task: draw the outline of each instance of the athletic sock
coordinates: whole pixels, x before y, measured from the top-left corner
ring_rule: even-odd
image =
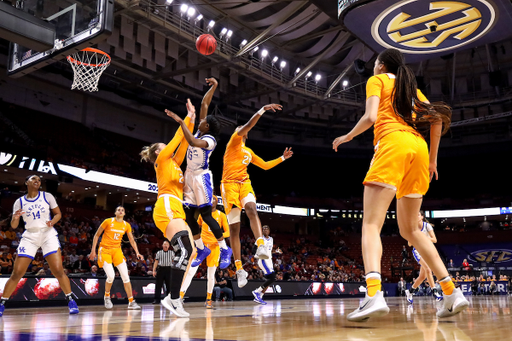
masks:
[[[453,282],[449,276],[446,276],[446,277],[440,280],[439,282],[440,284],[444,295],[450,295],[452,294],[454,289],[455,289],[455,286]]]
[[[105,292],[105,298],[110,298],[110,290],[109,292]]]
[[[203,242],[201,238],[198,239],[194,241],[196,246],[196,248],[200,249],[201,250],[205,249],[203,248],[205,247]]]
[[[132,296],[128,298],[129,303],[132,303],[134,300],[133,296]]]
[[[261,237],[256,240],[256,244],[258,247],[262,245],[264,245],[264,241],[262,237]]]
[[[235,260],[235,264],[237,271],[242,270],[243,270],[242,262],[239,260]]]
[[[222,249],[226,249],[228,248],[226,243],[224,239],[220,241],[218,241],[218,243],[220,248]]]
[[[1,297],[0,300],[0,305],[5,305],[5,304],[9,299],[10,298]]]
[[[73,298],[72,293],[67,293],[69,294],[65,294],[66,301],[68,301],[68,302],[72,300],[73,300]]]
[[[183,299],[184,299],[185,293],[186,292],[180,291],[180,298]]]
[[[368,296],[373,297],[377,292],[377,291],[381,290],[381,277],[380,273],[373,272],[366,275],[367,292]]]
[[[212,293],[207,293],[207,300],[211,300],[212,296]]]

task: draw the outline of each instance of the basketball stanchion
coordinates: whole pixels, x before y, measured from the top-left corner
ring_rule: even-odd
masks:
[[[74,77],[71,89],[77,89],[77,90],[93,92],[98,91],[98,85],[99,79],[104,71],[111,63],[111,57],[106,53],[100,50],[93,48],[86,48],[67,57],[67,59],[71,65],[74,73]]]

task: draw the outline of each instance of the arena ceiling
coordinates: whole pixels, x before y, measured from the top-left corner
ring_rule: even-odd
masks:
[[[113,63],[105,72],[100,84],[103,88],[160,108],[166,107],[178,112],[182,110],[187,97],[201,99],[205,91],[204,78],[212,75],[221,79],[220,90],[214,100],[216,111],[226,125],[235,125],[245,121],[261,106],[269,102],[283,102],[284,111],[266,116],[257,127],[267,137],[288,135],[298,144],[320,139],[323,147],[328,147],[334,137],[347,132],[364,112],[365,81],[369,75],[355,70],[354,61],[358,59],[363,61],[359,68],[370,70],[377,53],[346,29],[339,20],[335,1],[316,0],[306,1],[173,0],[116,0],[114,35],[99,47],[111,53]],[[448,143],[453,145],[510,142],[512,138],[511,112],[512,108],[512,56],[512,44],[509,38],[500,41],[426,59],[410,64],[427,91],[431,100],[444,100],[454,107],[453,126]],[[195,38],[205,32],[213,34],[219,42],[217,52],[210,56],[199,55],[195,47]],[[49,70],[72,77],[69,65],[65,61],[52,65]],[[489,76],[497,71],[502,81],[499,86],[489,86]],[[368,147],[371,143],[371,137],[363,137],[361,143],[353,148]],[[194,9],[193,14],[186,10],[182,12],[183,6]],[[267,50],[267,58],[262,58],[262,50]],[[210,21],[216,22],[213,28],[207,27]],[[163,36],[164,48],[159,46]]]

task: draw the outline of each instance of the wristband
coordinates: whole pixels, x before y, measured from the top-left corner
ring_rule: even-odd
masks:
[[[286,160],[283,154],[281,157],[282,161],[285,161]]]
[[[265,110],[263,106],[258,112],[255,113],[259,115],[260,115],[260,116],[264,114],[266,110]]]

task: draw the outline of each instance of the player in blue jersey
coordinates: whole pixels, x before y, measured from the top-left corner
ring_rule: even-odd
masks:
[[[184,201],[187,222],[192,232],[197,250],[197,256],[190,266],[197,267],[211,252],[204,244],[201,238],[201,228],[197,222],[198,215],[201,215],[203,222],[207,224],[217,240],[220,248],[220,268],[224,269],[230,265],[232,250],[227,245],[223,236],[223,231],[216,220],[212,216],[213,180],[213,176],[209,168],[209,159],[217,144],[217,140],[221,127],[220,123],[214,116],[208,115],[208,109],[218,84],[216,78],[207,78],[206,81],[210,88],[202,100],[200,112],[200,121],[197,132],[193,135],[189,130],[183,132],[189,147],[187,153],[187,167],[185,172]],[[168,112],[181,126],[186,126],[183,120],[176,115]],[[189,99],[186,107],[193,108]]]
[[[62,264],[62,259],[57,232],[53,226],[61,219],[62,215],[55,199],[52,194],[39,190],[41,186],[41,180],[39,176],[32,175],[26,178],[27,194],[16,200],[13,207],[13,214],[11,222],[11,226],[14,230],[18,227],[21,216],[25,224],[25,229],[17,249],[17,256],[14,264],[13,271],[9,279],[6,283],[0,302],[0,316],[2,316],[5,309],[5,305],[14,291],[18,283],[24,275],[37,252],[40,247],[42,249],[43,255],[50,267],[52,273],[57,279],[61,288],[64,293],[67,300],[70,314],[77,314],[79,310],[76,303],[73,298],[69,279],[65,273]]]

